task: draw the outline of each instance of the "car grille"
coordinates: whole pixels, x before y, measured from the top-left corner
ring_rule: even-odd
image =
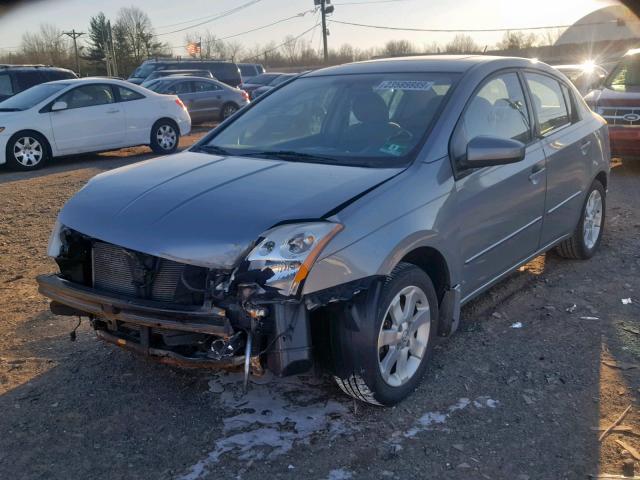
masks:
[[[92,251],[92,257],[93,285],[96,289],[120,295],[162,302],[184,304],[202,304],[206,277],[206,269],[192,266],[130,250],[107,243],[94,241]]]
[[[603,106],[598,109],[598,113],[600,113],[609,125],[620,126],[640,126],[640,107],[625,107]]]

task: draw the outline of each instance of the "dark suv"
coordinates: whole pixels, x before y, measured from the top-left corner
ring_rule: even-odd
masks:
[[[51,81],[77,78],[76,74],[71,70],[49,66],[39,65],[0,65],[0,102],[14,95],[35,85]]]

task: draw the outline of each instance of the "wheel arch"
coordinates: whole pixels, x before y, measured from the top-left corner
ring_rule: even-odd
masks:
[[[420,246],[408,252],[400,259],[398,263],[409,263],[418,267],[426,273],[430,278],[434,286],[439,302],[441,302],[445,293],[451,286],[451,276],[448,264],[443,254],[436,248],[429,246]]]
[[[53,158],[53,143],[51,139],[46,134],[41,131],[33,129],[26,128],[17,131],[13,134],[11,136],[7,142],[6,147],[7,153],[11,145],[13,139],[19,135],[30,134],[36,134],[42,137],[45,141],[45,145],[49,158]]]
[[[603,170],[601,170],[596,175],[594,180],[598,180],[603,186],[606,193],[608,186],[608,177],[607,173]]]

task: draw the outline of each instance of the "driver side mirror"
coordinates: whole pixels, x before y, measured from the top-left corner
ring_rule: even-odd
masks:
[[[524,159],[526,146],[523,143],[516,140],[498,137],[488,136],[478,136],[470,140],[466,148],[466,156],[459,162],[461,167],[469,169],[483,167],[509,164],[518,162]]]
[[[57,101],[52,105],[51,110],[52,111],[58,111],[67,109],[68,107],[67,103],[63,101]]]

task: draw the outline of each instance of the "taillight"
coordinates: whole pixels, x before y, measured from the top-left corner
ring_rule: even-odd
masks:
[[[186,111],[187,109],[183,102],[178,98],[176,98],[175,101],[176,104],[180,107]]]
[[[249,95],[245,90],[241,90],[241,94],[243,98],[247,101],[251,100],[250,99]]]

